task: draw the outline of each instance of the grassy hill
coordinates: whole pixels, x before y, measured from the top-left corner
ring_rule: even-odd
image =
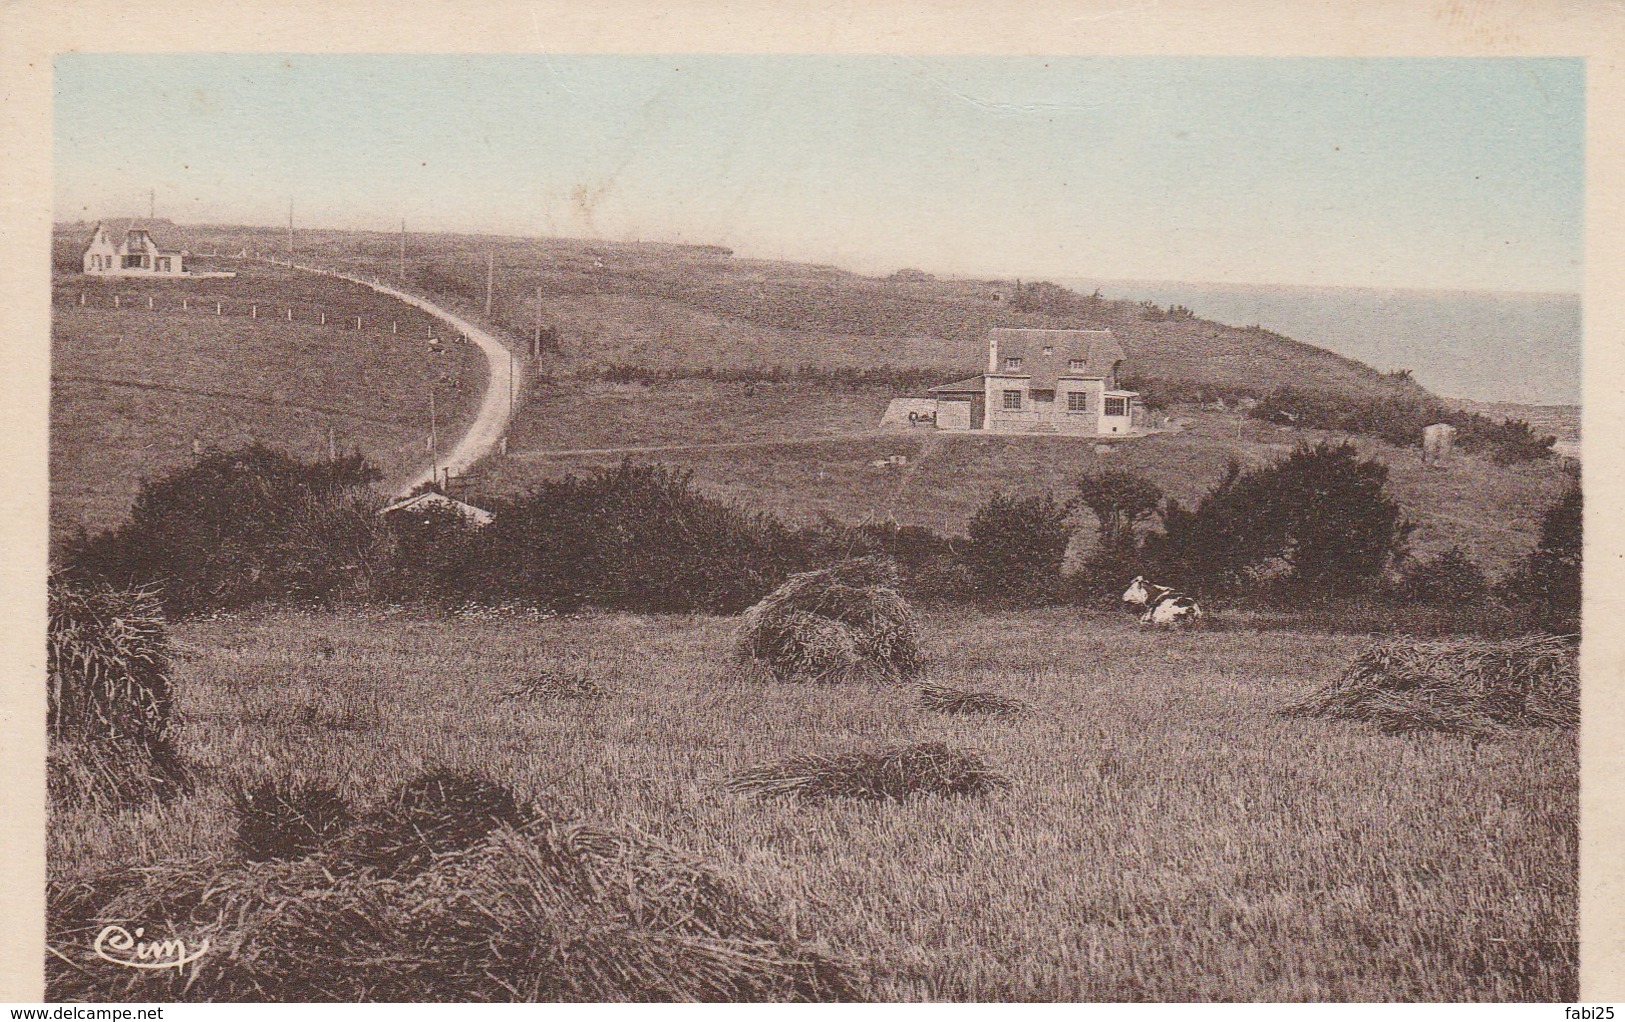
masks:
[[[326,453],[330,430],[339,450],[362,449],[392,478],[404,476],[427,462],[428,388],[434,384],[443,437],[452,438],[472,419],[485,379],[485,362],[476,349],[455,344],[434,356],[427,345],[430,319],[415,309],[352,284],[246,263],[237,278],[163,282],[95,281],[76,274],[57,274],[53,288],[51,450],[52,528],[57,537],[81,525],[93,530],[113,525],[124,515],[143,478],[155,478],[191,461],[195,442],[206,448],[233,447],[256,439],[311,458]]]
[[[1267,392],[1280,385],[1319,388],[1353,396],[1426,393],[1412,382],[1279,335],[1191,319],[1148,319],[1142,307],[1025,282],[1016,309],[1014,281],[938,279],[914,270],[876,279],[825,266],[738,259],[717,247],[415,234],[406,239],[406,277],[411,286],[452,307],[483,314],[487,254],[494,263],[493,325],[522,343],[540,321],[559,332],[563,351],[543,357],[536,381],[511,430],[510,458],[486,462],[479,493],[516,492],[548,477],[614,463],[625,456],[691,469],[704,489],[803,522],[827,515],[851,521],[891,518],[955,533],[991,491],[1062,490],[1080,470],[1108,463],[1142,471],[1187,504],[1217,480],[1229,457],[1256,464],[1320,433],[1280,429],[1188,404],[1177,409],[1184,431],[1132,441],[1097,454],[1092,444],[1057,438],[941,437],[879,433],[875,427],[888,399],[980,370],[987,330],[994,326],[1109,326],[1125,344],[1128,375],[1198,397]],[[1503,468],[1463,455],[1448,472],[1423,472],[1414,452],[1363,439],[1362,446],[1391,465],[1393,489],[1419,528],[1412,546],[1424,555],[1460,543],[1492,570],[1503,570],[1534,543],[1540,513],[1570,482],[1554,462]],[[394,279],[400,272],[397,235],[303,230],[295,237],[301,258]],[[285,252],[286,236],[270,229],[198,227],[182,231],[192,250]],[[892,453],[910,457],[908,468],[878,470],[869,463]]]

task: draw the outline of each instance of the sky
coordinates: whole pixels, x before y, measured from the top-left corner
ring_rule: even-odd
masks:
[[[145,214],[152,189],[158,215],[183,223],[286,224],[291,200],[296,226],[454,231],[728,245],[741,255],[823,262],[874,274],[908,266],[947,274],[1520,291],[1580,291],[1584,213],[1584,61],[1564,58],[1344,58],[274,55],[264,54],[63,54],[55,65],[55,219],[62,221]]]

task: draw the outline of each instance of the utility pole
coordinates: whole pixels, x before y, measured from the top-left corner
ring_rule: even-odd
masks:
[[[155,189],[149,189],[149,220],[155,219]]]
[[[294,241],[294,201],[290,196],[288,223],[288,233],[287,242],[290,265],[292,264],[295,252]]]
[[[537,293],[537,311],[534,336],[531,353],[533,359],[539,359],[541,351],[541,336],[543,316],[542,297],[542,289],[538,286]]]
[[[509,371],[508,404],[508,417],[511,423],[514,407],[516,378],[515,375],[515,356],[512,348],[509,348]]]
[[[399,247],[399,278],[404,286],[406,277],[405,272],[405,257],[406,227],[404,217],[401,221],[401,229]]]
[[[431,479],[437,478],[438,470],[436,416],[434,394],[434,386],[431,378],[429,386],[429,406],[431,421],[431,429],[429,438],[431,454]]]
[[[488,251],[488,270],[485,306],[485,317],[488,321],[491,317],[494,277],[494,252]]]

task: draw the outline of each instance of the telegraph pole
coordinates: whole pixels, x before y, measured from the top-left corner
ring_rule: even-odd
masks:
[[[155,189],[149,189],[149,220],[155,219]]]
[[[287,241],[290,266],[293,261],[295,252],[294,241],[294,200],[290,197],[288,221],[288,232]]]
[[[539,359],[541,351],[541,336],[543,316],[542,297],[542,289],[538,286],[537,293],[537,311],[534,336],[531,354],[533,359]]]
[[[438,479],[438,471],[436,416],[434,394],[434,386],[432,378],[429,384],[429,406],[431,422],[430,440],[431,460],[431,479]]]
[[[485,306],[485,317],[488,321],[491,315],[494,278],[494,252],[488,251],[488,270]]]
[[[401,221],[401,228],[399,244],[399,278],[404,286],[406,277],[405,270],[405,257],[406,227],[404,217]]]

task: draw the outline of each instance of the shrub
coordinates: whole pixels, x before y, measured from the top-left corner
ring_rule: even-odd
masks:
[[[842,682],[869,679],[887,682],[912,682],[923,670],[923,656],[916,642],[912,611],[897,589],[899,583],[895,565],[883,556],[849,559],[831,567],[795,575],[743,614],[733,650],[737,660],[763,671],[774,681]]]
[[[297,776],[263,777],[232,791],[232,801],[237,819],[236,838],[237,849],[244,859],[251,862],[297,858],[312,854],[351,823],[352,815],[337,789]]]
[[[1391,560],[1401,554],[1412,526],[1402,520],[1400,507],[1386,492],[1387,467],[1375,459],[1361,459],[1353,444],[1323,442],[1314,446],[1301,445],[1287,459],[1247,472],[1233,461],[1220,481],[1190,512],[1171,499],[1163,511],[1163,532],[1147,539],[1146,552],[1160,572],[1221,588],[1238,586],[1277,563],[1284,580],[1303,588],[1333,593],[1353,591],[1381,578]]]
[[[687,611],[735,613],[759,598],[792,571],[790,531],[770,515],[753,515],[700,494],[692,485],[690,473],[627,463],[584,478],[571,476],[543,484],[520,501],[495,504],[495,520],[477,534],[472,562],[466,573],[471,594],[484,599],[508,597],[566,612],[584,605],[652,612]]]
[[[849,799],[876,801],[902,801],[918,795],[955,796],[977,796],[1008,786],[1008,781],[987,766],[978,755],[949,748],[942,742],[927,742],[845,754],[801,756],[743,772],[725,783],[726,790],[763,797],[783,797],[806,801]]]
[[[1339,680],[1307,700],[1282,710],[1286,715],[1331,717],[1366,721],[1391,734],[1434,730],[1487,737],[1512,728],[1540,727],[1575,730],[1579,721],[1579,680],[1576,645],[1552,636],[1533,636],[1494,642],[1474,639],[1439,642],[1396,640],[1377,644],[1358,657]]]
[[[185,787],[185,774],[173,740],[173,697],[169,674],[169,639],[161,608],[152,593],[76,583],[53,574],[48,583],[47,658],[48,788],[53,804],[87,804],[113,808],[175,793]]]
[[[1042,495],[1016,499],[997,492],[976,511],[967,524],[968,540],[961,557],[973,575],[976,595],[994,602],[1023,603],[1041,602],[1055,593],[1072,531],[1066,523],[1071,509],[1047,492]]]
[[[68,549],[65,570],[74,576],[104,581],[116,587],[154,587],[169,615],[186,615],[273,600],[326,603],[347,594],[364,594],[373,567],[382,555],[376,498],[366,488],[379,474],[357,454],[329,462],[308,463],[257,443],[236,451],[209,455],[159,481],[143,484],[126,523]]]
[[[1440,605],[1479,601],[1488,597],[1490,586],[1486,574],[1460,546],[1453,546],[1447,550],[1430,558],[1412,561],[1406,565],[1396,590],[1398,596],[1406,601]]]
[[[1535,548],[1499,585],[1500,594],[1508,603],[1527,608],[1545,627],[1555,631],[1572,632],[1579,630],[1582,598],[1583,522],[1583,498],[1581,488],[1576,484],[1548,509],[1543,518],[1540,536]]]
[[[1283,387],[1269,393],[1250,411],[1253,417],[1275,423],[1373,436],[1400,447],[1420,447],[1422,428],[1433,423],[1447,423],[1458,428],[1457,444],[1463,451],[1486,453],[1498,465],[1550,457],[1555,437],[1537,435],[1529,424],[1521,420],[1497,420],[1481,414],[1456,410],[1427,395],[1393,394],[1377,397],[1357,397],[1334,391]],[[1408,382],[1408,378],[1389,374],[1397,382]]]

